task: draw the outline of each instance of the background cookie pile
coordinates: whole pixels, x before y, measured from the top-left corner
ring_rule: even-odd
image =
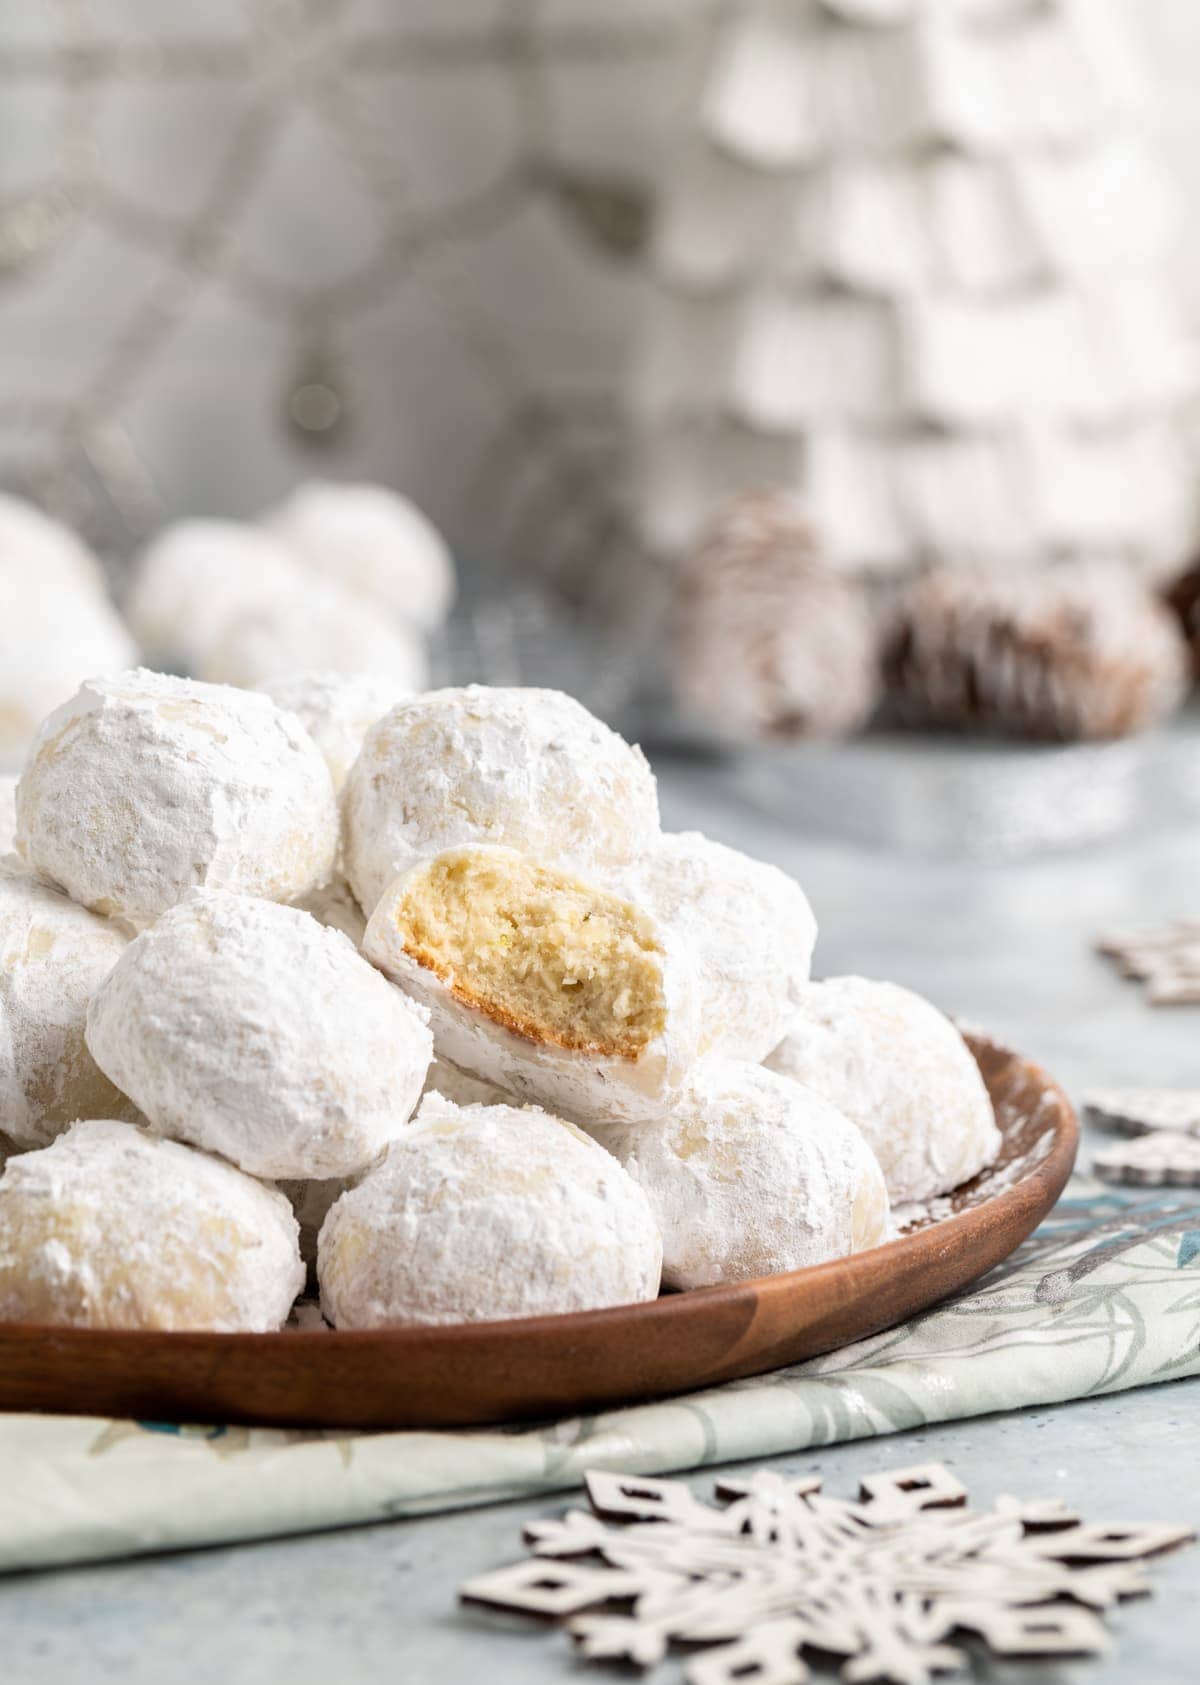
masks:
[[[23,499],[0,492],[0,773],[20,765],[43,718],[69,698],[84,677],[147,664],[217,682],[249,687],[303,670],[385,675],[393,688],[385,703],[429,684],[428,638],[444,623],[455,594],[455,572],[449,549],[438,530],[409,499],[381,485],[314,482],[299,485],[287,499],[252,523],[217,519],[181,519],[162,528],[122,572],[119,604],[113,601],[105,569],[74,531]]]
[[[809,980],[816,926],[801,888],[782,873],[697,835],[661,832],[654,777],[641,754],[560,692],[469,687],[402,698],[377,678],[287,674],[257,692],[135,669],[91,681],[43,723],[14,794],[12,852],[0,866],[0,1123],[8,1156],[0,1182],[0,1319],[93,1326],[266,1331],[284,1325],[313,1265],[326,1318],[339,1328],[471,1321],[604,1306],[807,1265],[878,1244],[890,1235],[890,1205],[940,1195],[984,1168],[1000,1144],[986,1091],[959,1033],[929,1004],[885,982]]]

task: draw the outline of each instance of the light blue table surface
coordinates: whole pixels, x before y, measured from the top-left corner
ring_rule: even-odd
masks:
[[[517,1557],[525,1521],[563,1509],[562,1499],[527,1501],[338,1534],[9,1579],[0,1584],[0,1681],[5,1685],[87,1685],[111,1679],[134,1685],[365,1685],[448,1685],[484,1679],[493,1685],[621,1677],[577,1664],[563,1635],[458,1609],[454,1590],[461,1579]],[[795,838],[785,826],[751,810],[720,771],[681,763],[660,767],[665,822],[673,828],[696,827],[785,866],[804,882],[822,925],[817,969],[824,974],[853,970],[907,983],[1045,1063],[1072,1092],[1103,1083],[1200,1086],[1200,1008],[1155,1012],[1089,950],[1097,931],[1200,912],[1200,828],[1180,823],[1032,861],[999,865],[890,854],[821,838]],[[1063,1498],[1095,1520],[1188,1521],[1200,1528],[1200,1380],[1070,1405],[963,1422],[776,1460],[778,1469],[821,1472],[830,1491],[850,1493],[871,1469],[937,1459],[947,1462],[979,1501],[1007,1492]],[[1154,1572],[1156,1597],[1122,1607],[1114,1623],[1115,1649],[1106,1660],[1055,1665],[981,1665],[980,1676],[1017,1685],[1183,1685],[1200,1679],[1200,1550],[1166,1557]],[[691,1477],[697,1491],[710,1490],[715,1470]],[[680,1671],[671,1663],[654,1676],[672,1685]]]

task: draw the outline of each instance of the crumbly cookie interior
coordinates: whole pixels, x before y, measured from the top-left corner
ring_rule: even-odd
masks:
[[[413,875],[396,910],[397,928],[407,954],[442,978],[457,998],[530,1040],[579,1051],[634,1060],[663,1031],[666,1015],[662,955],[651,920],[632,904],[567,873],[523,857],[460,848],[441,855]]]

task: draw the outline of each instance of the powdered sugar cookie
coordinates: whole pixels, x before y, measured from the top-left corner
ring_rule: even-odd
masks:
[[[658,1291],[662,1248],[646,1197],[614,1160],[573,1126],[534,1108],[457,1106],[435,1094],[426,1100],[412,1127],[390,1148],[382,1163],[334,1205],[320,1233],[318,1270],[324,1314],[340,1328],[367,1328],[403,1324],[455,1324],[583,1310],[653,1299]]]
[[[621,1162],[646,1193],[664,1240],[663,1279],[668,1286],[687,1288],[737,1281],[809,1266],[874,1246],[889,1238],[888,1196],[880,1168],[860,1132],[822,1097],[757,1065],[710,1057],[698,1065],[686,1092],[664,1117],[635,1127],[609,1123],[588,1129]]]
[[[45,1146],[72,1121],[96,1114],[123,1116],[129,1104],[97,1067],[85,1044],[86,1012],[91,997],[124,951],[128,940],[114,925],[92,914],[28,874],[0,867],[0,1118],[6,1134],[23,1147]]]
[[[107,588],[103,569],[97,559],[73,530],[25,499],[0,492],[0,575],[40,579],[44,591],[56,596],[59,586],[64,592],[85,593],[103,596]]]
[[[297,715],[325,757],[336,790],[340,791],[371,727],[411,693],[406,686],[391,674],[368,672],[346,674],[337,672],[305,670],[267,679],[253,687],[271,696],[278,706]]]
[[[312,481],[297,488],[283,503],[263,517],[264,525],[286,545],[300,564],[376,602],[415,627],[428,631],[444,622],[454,596],[454,568],[449,549],[434,525],[410,500],[383,486]]]
[[[255,526],[228,520],[188,519],[165,526],[134,561],[123,605],[128,620],[148,655],[156,662],[191,669],[231,619],[250,608],[278,605],[302,593],[306,583],[283,544]]]
[[[812,911],[800,886],[783,872],[696,833],[664,834],[616,880],[623,894],[652,913],[690,947],[698,964],[703,1049],[759,1063],[785,1035],[808,979],[817,930]]]
[[[48,1148],[10,1158],[0,1179],[0,1320],[98,1328],[266,1332],[281,1328],[304,1281],[295,1219],[285,1198],[223,1162],[120,1121],[90,1120],[77,1123]]]
[[[263,696],[138,670],[88,682],[44,723],[17,790],[17,849],[34,868],[82,904],[140,927],[151,921],[197,884],[233,889],[283,901],[296,900],[330,880],[338,841],[338,812],[328,769],[301,724]]]
[[[408,693],[423,690],[429,681],[427,657],[422,637],[401,623],[390,622],[378,609],[332,583],[302,575],[297,590],[286,599],[247,606],[229,618],[196,655],[193,668],[199,677],[211,682],[252,687],[285,673],[313,669],[350,674],[369,672],[390,674],[401,691]]]
[[[8,567],[0,554],[0,767],[18,770],[44,718],[67,700],[83,680],[94,674],[123,670],[138,657],[133,640],[104,594],[55,566]]]
[[[492,842],[590,869],[619,868],[647,849],[659,832],[656,784],[644,757],[572,699],[557,691],[470,687],[429,692],[397,707],[371,730],[346,785],[345,804],[346,876],[368,915],[396,873],[449,847]]]
[[[859,1127],[879,1159],[893,1203],[922,1200],[949,1191],[976,1174],[997,1155],[1000,1143],[991,1103],[975,1061],[957,1029],[927,1000],[894,984],[847,976],[809,985],[788,1036],[767,1060],[769,1066],[823,1095]]]
[[[471,1074],[578,1120],[595,1116],[644,1117],[666,1108],[680,1090],[697,1055],[700,1030],[693,958],[647,913],[613,893],[568,872],[503,847],[455,848],[413,867],[393,882],[368,923],[363,952],[430,1011],[438,1054]]]
[[[90,1003],[86,1038],[95,1060],[159,1132],[220,1154],[250,1173],[267,1178],[329,1179],[361,1172],[404,1127],[418,1101],[432,1054],[432,1038],[419,1012],[354,950],[346,938],[297,909],[227,892],[199,891],[171,910],[131,944]]]
[[[0,775],[0,857],[10,852],[14,847],[16,822],[16,805],[15,801],[17,781],[16,775]]]

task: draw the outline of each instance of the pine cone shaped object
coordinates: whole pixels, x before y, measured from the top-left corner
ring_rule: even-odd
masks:
[[[1196,559],[1174,582],[1165,593],[1165,601],[1178,620],[1190,651],[1193,676],[1200,680],[1200,559]]]
[[[677,698],[719,736],[741,741],[846,735],[865,723],[879,696],[877,639],[868,596],[862,586],[833,572],[823,560],[815,534],[797,500],[783,493],[759,492],[737,497],[712,524],[698,547],[680,567],[671,641],[672,675]]]
[[[1067,741],[1123,737],[1147,728],[1176,709],[1186,690],[1187,661],[1185,647],[1170,614],[1147,587],[1116,565],[1080,562],[1046,572],[995,578],[939,569],[914,583],[903,596],[884,654],[884,680],[890,700],[907,723],[954,729],[977,729],[1020,738]]]

